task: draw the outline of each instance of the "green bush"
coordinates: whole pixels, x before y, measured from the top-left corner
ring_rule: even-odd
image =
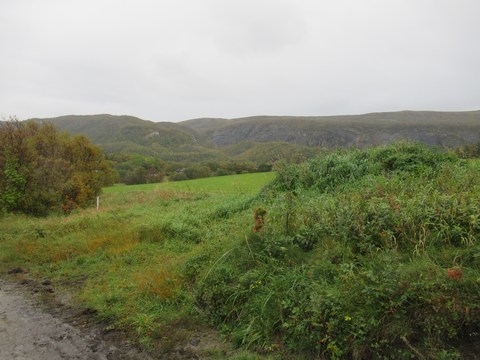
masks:
[[[66,214],[78,206],[84,207],[94,200],[100,193],[102,186],[112,183],[113,173],[99,148],[95,147],[83,136],[70,137],[65,134],[60,134],[51,124],[40,124],[33,122],[21,122],[15,119],[0,123],[0,212],[19,212],[36,215],[45,215],[52,210],[63,210]]]
[[[277,164],[278,177],[260,198],[268,212],[265,236],[252,235],[240,240],[224,266],[213,267],[201,285],[198,300],[202,307],[238,346],[314,358],[458,358],[464,350],[457,343],[472,341],[480,330],[480,294],[478,290],[480,255],[478,242],[480,236],[480,173],[477,166],[458,159],[454,155],[414,144],[397,144],[391,146],[367,150],[342,151],[313,159],[301,165]],[[457,278],[449,273],[450,268],[461,270]]]

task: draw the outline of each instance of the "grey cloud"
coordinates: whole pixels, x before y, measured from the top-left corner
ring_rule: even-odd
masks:
[[[480,49],[477,45],[480,29],[477,18],[480,11],[478,0],[364,0],[360,1],[276,0],[141,0],[98,0],[0,1],[0,113],[17,115],[22,118],[59,115],[68,113],[85,114],[103,112],[118,114],[126,113],[149,119],[173,121],[202,116],[233,117],[260,114],[320,115],[408,109],[467,110],[480,108]]]

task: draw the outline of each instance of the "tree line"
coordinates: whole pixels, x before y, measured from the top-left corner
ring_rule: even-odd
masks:
[[[107,155],[107,159],[112,167],[116,172],[116,178],[115,182],[123,183],[128,185],[135,184],[157,183],[162,182],[168,178],[168,181],[178,181],[216,176],[220,176],[246,173],[263,172],[267,172],[272,170],[272,164],[262,164],[258,165],[252,162],[246,161],[208,161],[195,163],[189,162],[178,162],[166,161],[153,156],[147,156],[131,153],[112,153]]]

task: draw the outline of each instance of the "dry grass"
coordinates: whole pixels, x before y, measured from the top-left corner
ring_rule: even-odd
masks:
[[[177,294],[181,285],[181,278],[172,270],[159,268],[161,269],[150,269],[137,272],[135,279],[138,290],[143,293],[155,296],[162,300],[166,300],[174,298]]]

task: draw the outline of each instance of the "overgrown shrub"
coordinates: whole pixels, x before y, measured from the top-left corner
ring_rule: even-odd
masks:
[[[478,242],[480,234],[480,172],[477,165],[460,160],[452,154],[414,144],[397,144],[390,146],[367,150],[342,151],[314,159],[301,165],[278,164],[278,178],[258,200],[268,209],[265,237],[251,234],[238,242],[225,259],[210,268],[199,288],[197,302],[238,346],[312,358],[460,358],[465,349],[458,344],[473,341],[480,331],[480,293],[478,289],[480,254]]]
[[[23,212],[28,214],[43,215],[66,206],[71,208],[78,206],[85,206],[99,194],[103,186],[111,183],[113,174],[99,148],[95,147],[83,136],[70,137],[65,134],[61,134],[51,125],[32,122],[21,122],[15,119],[0,123],[0,212]]]
[[[381,175],[388,176],[403,174],[424,174],[429,171],[436,170],[445,164],[458,162],[458,158],[453,154],[437,150],[432,150],[421,144],[398,143],[393,145],[366,150],[345,150],[322,156],[318,156],[301,165],[280,163],[275,167],[279,177],[272,184],[272,188],[281,191],[299,189],[309,189],[313,188],[322,192],[332,191],[340,187],[359,180],[364,177]]]

